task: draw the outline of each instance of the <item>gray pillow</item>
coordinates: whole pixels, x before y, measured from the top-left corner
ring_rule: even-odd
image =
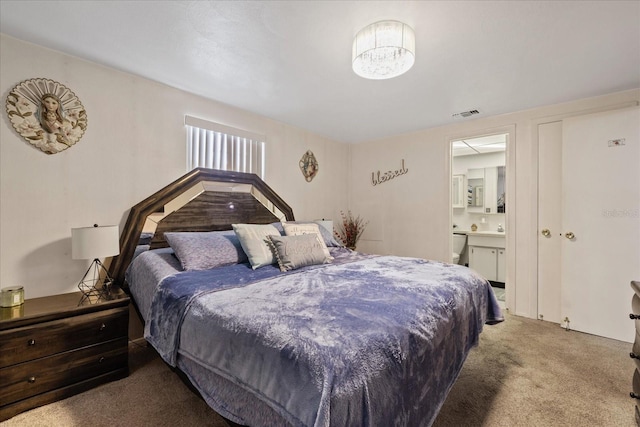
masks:
[[[310,221],[288,221],[281,223],[275,223],[272,225],[278,224],[277,228],[281,231],[281,234],[286,235],[284,229],[283,224],[297,224],[301,225],[310,224],[317,224],[319,228],[319,231],[327,247],[343,247],[344,245],[338,242],[330,231],[325,228],[321,225],[316,222]]]
[[[286,236],[295,236],[299,235],[310,234],[315,235],[320,245],[322,246],[325,253],[325,256],[330,257],[330,254],[326,245],[324,242],[324,239],[319,230],[320,226],[315,223],[294,223],[288,222],[283,224],[283,228]]]
[[[202,232],[170,232],[164,233],[165,238],[173,250],[176,256],[180,261],[184,270],[204,270],[222,266],[231,265],[246,262],[248,259],[246,254],[243,250],[239,240],[234,231],[230,230],[226,231]]]
[[[318,239],[316,235],[312,234],[303,234],[292,236],[269,236],[269,240],[281,271],[288,271],[311,265],[330,263],[332,258],[326,255],[326,248]]]

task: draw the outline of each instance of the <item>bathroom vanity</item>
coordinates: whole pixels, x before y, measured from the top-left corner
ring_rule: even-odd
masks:
[[[467,232],[468,239],[469,267],[480,274],[488,280],[502,283],[506,282],[506,236],[504,232],[477,231],[479,232]]]

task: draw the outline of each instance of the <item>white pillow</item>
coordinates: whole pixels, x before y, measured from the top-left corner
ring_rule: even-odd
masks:
[[[272,225],[268,224],[232,224],[233,229],[237,236],[243,249],[247,256],[251,265],[254,270],[263,266],[273,264],[276,260],[268,240],[270,235],[277,236],[281,235],[279,231]]]
[[[323,249],[325,255],[328,259],[333,260],[326,245],[323,237],[320,231],[318,224],[312,223],[282,223],[283,228],[286,236],[297,236],[307,234],[312,234],[316,236],[319,243]]]

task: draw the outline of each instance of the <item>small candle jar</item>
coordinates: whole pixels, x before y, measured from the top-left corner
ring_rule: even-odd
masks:
[[[22,286],[14,286],[0,289],[0,307],[12,307],[22,305],[24,302],[24,290]]]

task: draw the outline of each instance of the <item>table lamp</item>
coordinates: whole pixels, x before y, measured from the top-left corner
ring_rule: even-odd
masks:
[[[118,255],[119,253],[119,233],[118,226],[99,226],[96,224],[92,227],[72,228],[72,259],[94,259],[79,283],[78,287],[84,296],[81,298],[80,305],[87,300],[92,303],[109,294],[110,290],[110,286],[113,280],[109,275],[105,267],[99,258]],[[89,273],[93,270],[92,275]]]

